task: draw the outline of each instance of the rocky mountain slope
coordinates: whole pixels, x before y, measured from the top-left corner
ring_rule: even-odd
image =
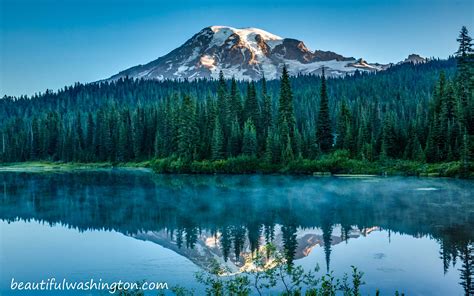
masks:
[[[342,76],[353,73],[357,70],[362,71],[378,71],[383,70],[390,66],[376,63],[369,63],[361,58],[345,57],[334,52],[317,50],[311,51],[302,41],[289,38],[283,38],[260,29],[254,28],[238,29],[226,26],[211,26],[203,29],[179,47],[167,54],[147,64],[133,67],[123,71],[109,78],[110,81],[126,76],[135,78],[154,79],[162,80],[167,79],[180,79],[217,78],[221,69],[226,78],[234,77],[240,80],[259,80],[264,74],[267,79],[274,79],[280,76],[283,65],[286,64],[291,75],[306,74],[320,74],[324,66],[327,76]]]

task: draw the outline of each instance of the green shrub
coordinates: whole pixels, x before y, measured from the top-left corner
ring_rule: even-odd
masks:
[[[223,169],[224,169],[224,173],[234,174],[243,173],[254,173],[258,171],[259,167],[258,159],[254,156],[246,156],[242,155],[240,156],[228,158],[226,162]]]
[[[149,162],[149,166],[157,173],[227,174],[265,173],[294,174],[301,174],[312,175],[316,173],[347,174],[377,174],[415,176],[432,176],[463,177],[468,178],[473,177],[472,166],[467,172],[462,167],[459,161],[443,163],[428,164],[428,163],[406,160],[385,159],[374,162],[350,158],[349,150],[337,150],[331,153],[326,154],[317,159],[305,159],[299,158],[284,164],[283,163],[275,164],[269,163],[254,156],[247,156],[243,155],[222,160],[210,161],[212,160],[202,160],[189,162],[176,157],[172,157],[160,159],[155,159]]]

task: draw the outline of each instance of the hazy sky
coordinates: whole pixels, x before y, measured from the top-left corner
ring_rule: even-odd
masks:
[[[154,60],[180,45],[204,27],[212,25],[227,25],[235,27],[257,27],[281,36],[303,40],[310,49],[332,50],[345,56],[362,57],[371,62],[387,63],[403,60],[409,53],[418,53],[423,56],[445,58],[457,50],[456,37],[461,26],[465,25],[474,33],[474,0],[372,0],[282,1],[274,0],[205,1],[99,0],[0,0],[0,95],[10,95],[31,94],[49,89],[55,90],[75,82],[90,82],[109,77],[126,68]]]

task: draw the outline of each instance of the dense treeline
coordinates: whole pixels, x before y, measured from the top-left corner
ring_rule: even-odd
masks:
[[[136,161],[154,158],[170,158],[184,164],[202,160],[218,161],[236,157],[256,159],[267,164],[287,163],[300,159],[314,159],[337,149],[347,150],[351,158],[372,161],[383,159],[403,159],[431,162],[459,161],[468,170],[472,138],[474,134],[474,69],[472,42],[464,26],[458,40],[460,45],[455,57],[446,61],[432,60],[423,64],[401,64],[376,74],[357,73],[350,77],[334,79],[312,76],[289,77],[284,67],[281,80],[252,82],[226,81],[221,74],[219,81],[166,81],[162,82],[128,79],[68,87],[55,93],[50,91],[33,97],[3,98],[0,102],[0,160],[4,162],[39,160],[93,162],[104,161],[119,162]]]

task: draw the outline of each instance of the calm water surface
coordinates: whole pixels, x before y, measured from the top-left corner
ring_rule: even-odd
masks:
[[[339,277],[354,265],[365,273],[364,295],[373,294],[378,287],[384,295],[393,295],[395,290],[402,290],[408,295],[464,295],[473,292],[472,281],[474,249],[474,201],[473,182],[447,179],[394,178],[320,178],[304,176],[196,176],[156,175],[143,171],[112,170],[104,171],[64,173],[0,173],[0,295],[30,295],[25,292],[12,292],[10,288],[11,278],[20,281],[41,281],[50,278],[74,280],[133,281],[146,280],[202,289],[194,282],[194,273],[207,266],[213,257],[237,273],[251,253],[271,241],[286,255],[288,260],[309,269],[319,265],[322,274],[331,269]],[[31,295],[50,295],[52,292],[30,292]]]

